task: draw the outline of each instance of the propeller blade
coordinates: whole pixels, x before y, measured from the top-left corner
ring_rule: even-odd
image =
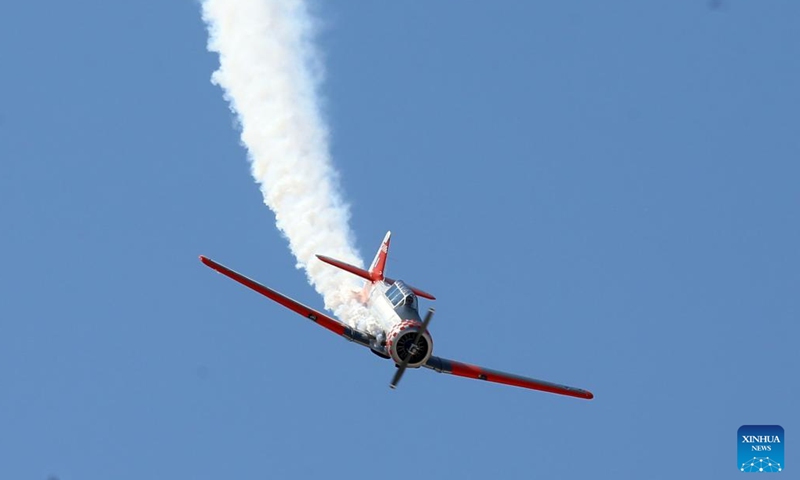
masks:
[[[412,352],[408,352],[407,356],[402,362],[396,371],[394,376],[390,384],[391,389],[395,389],[407,367],[412,356],[413,356]],[[417,333],[413,345],[416,345],[426,332],[435,310],[434,308],[430,308],[428,311],[420,329]]]

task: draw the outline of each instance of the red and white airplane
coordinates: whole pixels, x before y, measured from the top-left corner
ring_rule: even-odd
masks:
[[[362,297],[370,315],[386,328],[376,336],[354,329],[327,315],[302,304],[228,268],[204,256],[199,256],[202,262],[218,272],[254,290],[340,336],[368,348],[378,356],[392,360],[398,368],[389,386],[395,388],[406,369],[424,367],[443,373],[591,400],[594,394],[585,390],[489,369],[439,357],[432,356],[433,344],[428,327],[435,309],[430,308],[423,321],[418,312],[418,297],[434,300],[434,296],[402,281],[389,278],[384,275],[391,233],[388,231],[369,269],[365,270],[338,260],[321,255],[316,255],[322,261],[366,279]]]

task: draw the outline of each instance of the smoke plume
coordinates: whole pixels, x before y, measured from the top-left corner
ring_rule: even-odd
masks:
[[[337,177],[329,156],[328,133],[320,112],[318,90],[322,78],[321,63],[313,43],[314,25],[304,0],[203,0],[202,13],[209,32],[208,50],[219,53],[220,68],[212,74],[212,82],[220,86],[241,126],[241,139],[248,152],[252,174],[260,186],[265,203],[275,214],[277,227],[288,240],[291,251],[297,260],[297,267],[305,269],[309,281],[324,298],[325,306],[350,326],[374,332],[376,325],[367,324],[364,308],[354,299],[353,292],[359,288],[359,282],[354,276],[319,261],[314,255],[322,253],[359,266],[364,265],[353,244],[353,237],[348,227],[349,212],[339,193]]]

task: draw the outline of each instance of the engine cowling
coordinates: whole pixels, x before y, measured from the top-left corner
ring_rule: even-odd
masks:
[[[422,326],[421,322],[414,320],[404,320],[393,327],[387,335],[386,348],[392,359],[398,366],[411,353],[408,367],[413,368],[417,368],[425,364],[432,354],[433,346],[432,339],[428,331],[425,332],[415,346],[414,342]]]

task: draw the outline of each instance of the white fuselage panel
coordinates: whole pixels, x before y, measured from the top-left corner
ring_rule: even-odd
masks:
[[[386,297],[384,292],[390,287],[382,282],[378,282],[372,288],[367,303],[367,308],[372,319],[378,324],[385,334],[389,332],[394,326],[402,321],[400,317],[395,311],[394,307]]]

